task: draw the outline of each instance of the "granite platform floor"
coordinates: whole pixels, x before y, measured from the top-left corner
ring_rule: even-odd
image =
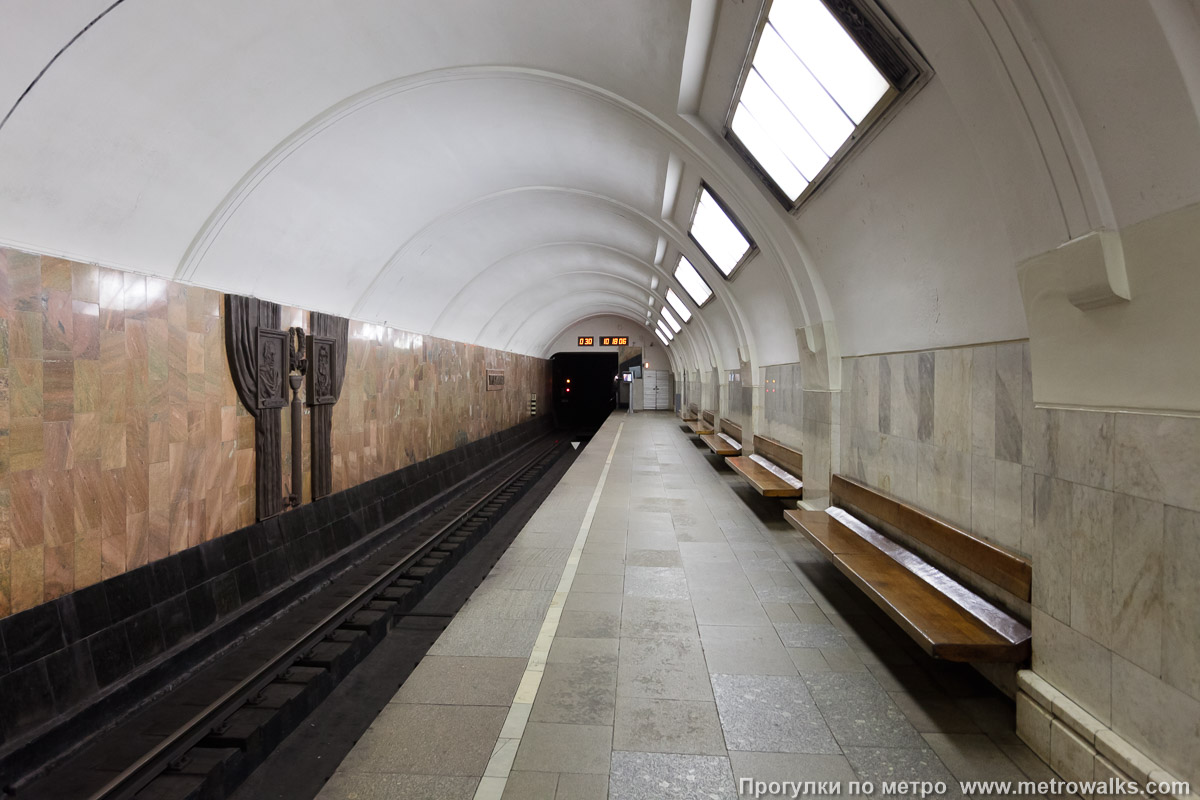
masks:
[[[610,417],[471,599],[322,790],[319,800],[381,800],[499,798],[522,800],[737,798],[740,778],[762,781],[840,781],[843,796],[853,780],[946,781],[949,797],[961,797],[958,780],[1050,780],[1054,774],[1016,738],[1013,705],[968,667],[931,661],[782,520],[782,504],[756,496],[669,413],[619,414]]]

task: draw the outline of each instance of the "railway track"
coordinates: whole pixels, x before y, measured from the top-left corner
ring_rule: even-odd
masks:
[[[162,696],[35,779],[5,789],[16,797],[99,800],[223,798],[230,794],[337,685],[487,532],[561,454],[564,444],[551,436],[530,443],[428,518],[404,531],[318,592],[296,604]]]

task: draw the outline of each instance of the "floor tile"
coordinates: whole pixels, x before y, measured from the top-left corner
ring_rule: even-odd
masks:
[[[530,716],[530,721],[611,726],[613,722],[616,699],[616,665],[552,664],[547,663]]]
[[[427,800],[432,797],[441,800],[472,800],[480,779],[472,777],[452,777],[406,774],[371,773],[349,773],[338,771],[325,785],[317,796],[317,800],[360,800],[365,797],[374,800]]]
[[[827,673],[805,676],[804,681],[830,729],[842,747],[874,747],[897,748],[926,746],[920,736],[897,706],[870,675],[855,673]]]
[[[600,554],[584,552],[580,558],[576,574],[593,574],[624,575],[625,565],[625,559],[623,554]],[[557,586],[557,577],[555,584]]]
[[[509,707],[528,662],[523,658],[466,657],[457,656],[427,656],[419,664],[390,702],[478,706],[489,705]]]
[[[587,638],[614,639],[620,637],[621,625],[621,615],[617,613],[604,613],[573,611],[563,611],[560,617],[556,636],[562,636],[570,638]]]
[[[627,552],[625,561],[628,566],[658,567],[683,567],[682,558],[677,550],[630,549]]]
[[[340,770],[345,772],[396,773],[454,776],[482,776],[508,710],[500,707],[400,704],[389,704],[343,761]]]
[[[850,781],[856,780],[856,776],[847,759],[841,754],[820,754],[765,753],[732,751],[729,755],[735,778],[739,782],[745,779],[768,784],[776,783],[780,784],[797,783],[802,787],[808,781],[841,783],[841,792],[846,793]],[[786,790],[775,793],[762,794],[762,798],[817,797],[817,794],[796,793],[796,788],[788,786]]]
[[[549,664],[580,664],[588,666],[611,666],[615,668],[618,662],[619,639],[577,638],[556,636],[547,659]]]
[[[877,793],[883,781],[934,782],[943,781],[949,791],[940,797],[955,800],[963,797],[957,781],[937,756],[931,748],[925,746],[917,748],[891,748],[847,747],[843,751],[860,780],[874,782]],[[920,800],[916,795],[898,795],[888,795],[903,800]]]
[[[612,593],[621,594],[623,590],[623,575],[598,575],[586,574],[576,574],[572,583],[571,592],[589,593],[593,592],[602,593]]]
[[[573,586],[563,607],[564,611],[588,612],[593,613],[620,614],[622,603],[622,594],[584,592],[576,592]]]
[[[513,771],[509,774],[502,800],[554,800],[559,776],[554,772],[537,772]]]
[[[916,730],[923,733],[979,733],[979,727],[948,697],[936,692],[910,693],[892,691],[889,695]]]
[[[842,635],[835,626],[827,624],[798,622],[800,623],[782,623],[775,626],[784,645],[788,647],[844,647],[846,643]]]
[[[599,774],[589,774],[561,773],[559,777],[556,800],[606,800],[608,796],[608,789],[609,779],[607,775]]]
[[[726,749],[715,704],[711,702],[622,697],[618,699],[613,744],[614,750],[625,750],[668,753],[726,755]]]
[[[772,625],[762,626],[700,626],[700,634],[709,673],[781,675],[797,675],[797,670]]]
[[[681,636],[695,638],[699,635],[692,606],[688,601],[626,596],[622,608],[621,635],[625,637],[635,637],[654,638],[662,636]]]
[[[622,638],[618,674],[618,696],[694,700],[712,700],[712,690],[699,641],[685,638],[634,639]]]
[[[926,733],[924,739],[956,778],[961,781],[1019,781],[1024,779],[1024,774],[988,736],[982,733],[968,734]]]
[[[472,617],[459,617],[454,619],[428,651],[432,655],[486,656],[499,657],[529,657],[541,626],[541,620],[519,620]]]
[[[608,772],[613,728],[609,726],[580,725],[530,722],[527,726],[514,763],[514,769],[524,771],[552,771],[601,774]]]
[[[738,797],[729,760],[724,757],[631,752],[613,752],[609,786],[609,800],[693,800],[697,798],[708,800],[734,800]]]
[[[772,676],[713,675],[712,683],[727,746],[731,750],[796,753],[839,753],[838,745],[800,677]]]
[[[685,600],[689,598],[686,576],[683,569],[671,567],[648,567],[628,566],[625,571],[624,594],[631,596],[665,599],[678,599]]]
[[[494,588],[484,585],[474,592],[467,602],[458,613],[458,618],[478,617],[483,618],[542,620],[553,596],[553,591],[549,590],[537,591]]]

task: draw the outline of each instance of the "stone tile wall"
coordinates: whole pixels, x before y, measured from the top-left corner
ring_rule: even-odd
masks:
[[[1033,559],[1033,671],[1102,726],[1181,778],[1200,784],[1200,419],[1175,416],[1034,407],[1027,343],[1015,343],[843,359],[840,470]]]
[[[254,521],[253,420],[240,406],[229,375],[224,346],[220,292],[14,250],[0,249],[0,616],[6,616],[225,534]],[[353,322],[345,385],[334,415],[334,491],[341,490],[528,420],[530,394],[538,394],[540,412],[548,410],[548,362],[534,358]],[[506,370],[506,389],[489,393],[484,388],[485,368]],[[307,315],[299,309],[284,309],[283,325],[307,325]],[[291,456],[285,413],[284,456]]]
[[[839,412],[842,393],[837,392],[808,390],[803,388],[801,363],[766,366],[762,369],[763,413],[763,430],[757,432],[801,449],[804,457],[804,485],[805,501],[819,505],[829,496],[830,474],[837,471],[832,461],[836,451],[833,445],[840,432]]]
[[[1027,342],[843,359],[839,471],[912,502],[936,515],[1014,551],[1030,556],[1032,549],[1034,470],[1033,406]]]

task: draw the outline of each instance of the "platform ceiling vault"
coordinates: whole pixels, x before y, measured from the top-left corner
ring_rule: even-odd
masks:
[[[659,307],[679,253],[701,265],[716,294],[670,348],[675,368],[730,368],[800,360],[806,348],[848,354],[1024,337],[1028,334],[1014,264],[1093,228],[1121,225],[1197,198],[1193,170],[1138,170],[1124,146],[1147,134],[1182,152],[1196,143],[1195,90],[1181,65],[1198,56],[1170,39],[1190,5],[1173,17],[1135,2],[1089,7],[1088,37],[1112,41],[1109,53],[1161,53],[1139,69],[1157,76],[1179,125],[1170,139],[1122,120],[1115,130],[1086,70],[1112,71],[1085,47],[1058,35],[1071,17],[1039,5],[972,0],[946,6],[902,0],[885,8],[928,58],[934,77],[797,215],[786,212],[720,135],[761,4],[728,0],[452,0],[426,4],[317,0],[99,0],[2,0],[0,16],[0,243],[200,284],[420,332],[541,356],[569,324],[600,312],[641,323]],[[701,179],[723,195],[762,250],[731,282],[721,279],[685,233]],[[1144,200],[1149,180],[1161,202]],[[1136,85],[1111,89],[1137,97]]]

